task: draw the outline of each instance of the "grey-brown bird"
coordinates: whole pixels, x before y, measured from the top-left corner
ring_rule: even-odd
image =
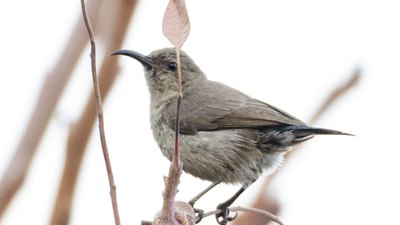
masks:
[[[223,211],[217,215],[217,223],[224,224],[233,218],[228,217],[228,208],[245,189],[255,181],[263,172],[272,173],[277,169],[282,162],[285,154],[293,146],[310,139],[315,135],[324,134],[336,134],[345,135],[346,133],[333,130],[310,127],[303,122],[282,110],[249,96],[224,84],[208,80],[206,76],[194,62],[185,52],[181,52],[182,88],[183,95],[180,111],[180,148],[184,171],[196,177],[213,182],[211,186],[190,201],[192,205],[206,192],[221,182],[226,183],[243,184],[238,192],[224,203],[219,204],[217,208]],[[164,156],[171,160],[174,150],[176,110],[177,106],[178,84],[176,56],[175,48],[166,48],[154,51],[147,56],[134,51],[126,50],[115,51],[112,55],[123,55],[131,57],[139,61],[144,67],[144,71],[151,98],[150,107],[150,118],[153,135]]]

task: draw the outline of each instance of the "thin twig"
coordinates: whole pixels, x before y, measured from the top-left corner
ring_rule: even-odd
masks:
[[[270,220],[271,220],[281,225],[285,225],[283,223],[278,217],[267,211],[255,208],[251,208],[238,206],[236,207],[231,207],[228,209],[230,213],[231,212],[241,212],[239,211],[247,212],[251,212],[256,213],[262,215]],[[217,210],[210,211],[203,214],[202,217],[203,218],[220,213],[221,213],[221,210],[219,209],[215,209]]]
[[[94,35],[91,27],[90,22],[87,16],[84,0],[81,0],[81,4],[83,16],[87,30],[89,35],[91,47],[91,55],[90,53],[91,61],[91,65],[93,82],[95,95],[97,115],[98,115],[99,127],[100,137],[102,149],[107,171],[108,178],[109,180],[110,192],[112,204],[114,215],[115,225],[121,225],[119,214],[117,199],[116,190],[116,186],[114,180],[111,163],[108,151],[105,134],[104,125],[104,120],[102,102],[101,98],[100,91],[96,69],[96,48],[95,44]]]
[[[97,119],[95,97],[93,91],[87,101],[80,117],[71,127],[68,137],[66,149],[66,157],[61,181],[54,206],[50,225],[64,225],[68,224],[73,198],[80,169],[83,161],[83,157],[88,148],[86,148],[94,125]],[[131,0],[129,1],[118,1],[114,2],[108,1],[102,1],[101,6],[109,9],[98,16],[97,29],[98,34],[103,36],[103,40],[105,40],[105,52],[111,52],[116,49],[120,49],[125,37],[135,8],[137,4],[137,0]],[[118,58],[109,58],[106,56],[103,61],[99,71],[99,78],[100,92],[104,101],[116,80],[118,73]],[[119,24],[116,26],[103,26],[99,18],[105,18],[112,21],[112,24]],[[82,20],[82,25],[79,36],[85,36],[81,34],[85,29],[84,21]],[[93,16],[90,12],[94,9],[88,8],[89,12],[89,16]],[[89,1],[93,3],[98,1]]]
[[[179,121],[180,117],[180,113],[181,101],[183,96],[182,89],[182,76],[180,58],[180,49],[178,48],[176,48],[176,56],[178,68],[178,88],[179,93],[177,97],[177,107],[176,111],[175,130],[175,144],[174,161],[173,161],[177,166],[178,164],[180,159],[179,148],[179,143],[180,123]]]

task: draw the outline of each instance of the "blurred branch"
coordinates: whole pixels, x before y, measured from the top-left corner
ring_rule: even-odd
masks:
[[[83,17],[88,33],[90,39],[91,51],[90,57],[91,59],[92,77],[95,95],[96,109],[98,117],[99,129],[101,144],[109,181],[111,199],[114,216],[115,224],[120,225],[121,224],[120,219],[117,200],[116,187],[112,170],[111,161],[109,155],[106,139],[104,125],[104,118],[102,102],[101,98],[101,94],[99,88],[97,73],[96,68],[96,46],[93,32],[91,26],[90,21],[88,17],[85,5],[85,0],[81,0],[81,4]]]
[[[309,123],[311,124],[315,124],[329,108],[330,107],[352,88],[357,84],[360,78],[360,69],[356,69],[348,80],[343,84],[335,89],[320,107],[310,120]]]
[[[256,195],[255,199],[251,206],[253,208],[262,209],[274,215],[278,215],[279,212],[281,208],[280,204],[277,201],[273,196],[268,194],[269,192],[270,194],[270,183],[272,183],[272,179],[270,179],[266,178],[262,187]],[[244,224],[249,225],[263,225],[269,223],[270,219],[265,217],[265,216],[260,215],[248,214],[239,214],[237,218],[231,223],[233,224],[240,225]]]
[[[82,161],[92,128],[96,120],[95,101],[95,97],[92,93],[79,120],[72,127],[68,137],[66,159],[62,178],[54,208],[50,224],[53,225],[63,225],[68,223],[75,186]],[[99,29],[110,29],[105,34],[110,35],[110,38],[106,38],[106,54],[120,48],[126,35],[127,29],[137,2],[136,0],[122,0],[116,1],[104,2],[105,6],[110,14],[101,15],[112,21],[112,26],[103,27],[99,24]],[[99,72],[99,87],[104,99],[114,83],[118,71],[117,67],[118,57],[112,58],[105,57]]]
[[[84,25],[82,20],[78,20],[66,46],[59,55],[58,61],[46,76],[27,126],[10,162],[0,183],[0,218],[7,207],[25,180],[26,175],[41,139],[46,128],[63,91],[69,79],[83,49],[87,41],[86,37],[82,34],[84,30]],[[89,13],[92,15],[92,20],[96,20],[99,9],[98,4],[94,4],[95,1],[91,1]]]
[[[360,70],[358,69],[353,72],[353,74],[345,82],[334,90],[325,101],[318,109],[311,119],[309,124],[315,124],[330,107],[337,101],[346,94],[352,88],[357,84],[360,78]],[[270,189],[271,184],[274,178],[278,175],[280,170],[279,169],[276,173],[269,176],[265,179],[263,184],[252,205],[253,208],[263,209],[268,211],[274,214],[278,214],[280,208],[280,204],[268,194]],[[243,214],[233,221],[233,225],[245,224],[250,225],[261,225],[266,224],[271,220],[263,216],[259,215],[253,215]],[[289,158],[298,148],[296,146],[293,150],[286,155],[286,163],[283,165],[286,165]]]

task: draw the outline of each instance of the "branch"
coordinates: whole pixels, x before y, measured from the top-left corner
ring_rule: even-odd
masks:
[[[91,59],[91,63],[92,75],[95,97],[96,105],[96,109],[98,117],[100,138],[105,162],[109,181],[111,200],[113,209],[115,224],[120,225],[121,224],[120,219],[118,207],[116,191],[116,187],[110,159],[106,140],[104,126],[104,119],[102,103],[96,68],[96,48],[94,36],[89,19],[88,18],[85,6],[85,0],[81,0],[81,4],[83,16],[88,33],[90,39],[91,49],[91,53],[90,55]]]
[[[79,120],[71,127],[67,143],[66,158],[61,182],[54,208],[50,224],[53,225],[60,225],[68,224],[69,217],[71,209],[72,200],[78,175],[92,128],[96,120],[95,101],[94,93],[91,94]],[[99,25],[98,27],[106,30],[102,32],[99,29],[99,33],[111,36],[106,38],[106,47],[105,52],[111,52],[121,47],[125,37],[129,23],[136,5],[137,1],[110,1],[103,4],[111,4],[103,6],[108,8],[107,13],[100,16],[105,17],[112,21],[115,26],[107,27]],[[106,97],[115,81],[118,71],[117,67],[118,63],[118,58],[107,58],[103,62],[99,74],[99,84],[103,99]]]

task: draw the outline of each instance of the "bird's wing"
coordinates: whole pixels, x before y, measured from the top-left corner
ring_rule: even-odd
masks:
[[[206,131],[239,128],[261,128],[265,127],[285,124],[290,125],[304,125],[304,123],[287,113],[270,105],[250,97],[232,88],[220,83],[210,81],[206,81],[184,91],[180,112],[180,132],[186,134],[194,134],[198,131]],[[171,118],[168,118],[169,124],[172,128],[175,128],[176,102],[169,104],[167,115],[171,115]]]

